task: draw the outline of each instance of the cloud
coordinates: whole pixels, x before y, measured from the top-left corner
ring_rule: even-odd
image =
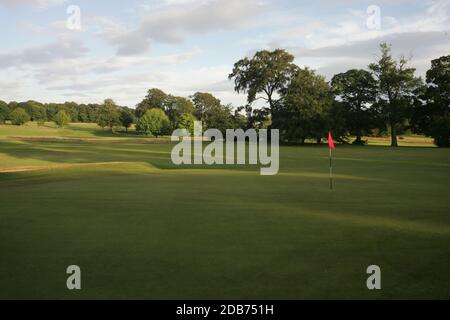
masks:
[[[26,48],[16,52],[0,53],[0,68],[21,67],[25,65],[31,65],[48,63],[49,62],[67,59],[72,59],[81,57],[89,51],[78,38],[67,36],[65,37],[61,37],[55,41],[44,45],[37,46]]]
[[[450,19],[449,14],[450,0],[429,1],[425,7],[413,14],[394,16],[382,15],[382,30],[369,30],[366,25],[367,13],[363,10],[354,9],[350,6],[357,2],[349,0],[346,15],[336,16],[334,21],[322,21],[305,18],[303,24],[306,28],[302,32],[298,22],[294,22],[293,26],[287,25],[265,37],[267,41],[263,47],[271,49],[279,47],[285,48],[295,54],[298,65],[310,65],[329,78],[339,72],[343,72],[352,67],[365,67],[374,60],[379,51],[379,44],[384,41],[391,44],[394,56],[404,55],[412,58],[411,64],[417,68],[418,74],[423,75],[429,66],[429,60],[449,53],[450,47]]]
[[[12,7],[27,6],[31,6],[41,8],[45,8],[56,5],[60,5],[66,2],[68,0],[0,0],[0,6]]]
[[[202,34],[234,29],[247,25],[256,18],[262,11],[265,6],[260,1],[254,0],[240,1],[242,0],[230,0],[226,1],[214,0],[207,0],[205,1],[171,1],[164,5],[145,12],[137,28],[133,30],[128,30],[114,23],[105,21],[106,28],[97,34],[110,43],[118,47],[118,53],[122,55],[129,55],[142,53],[146,51],[152,42],[171,43],[171,44],[183,42],[184,38],[187,34]]]
[[[395,44],[394,51],[399,54],[403,53],[407,56],[421,56],[428,54],[436,46],[440,46],[445,45],[450,46],[450,36],[444,32],[415,32],[411,33],[393,34],[387,36],[335,46],[326,46],[314,49],[300,48],[289,48],[297,57],[332,58],[346,58],[350,59],[357,58],[365,58],[372,57],[379,52],[379,46],[381,42],[386,42],[390,44]]]

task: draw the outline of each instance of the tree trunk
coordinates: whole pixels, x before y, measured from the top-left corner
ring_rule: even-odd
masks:
[[[398,147],[397,131],[396,124],[391,123],[391,147]]]
[[[354,143],[356,145],[360,145],[364,144],[362,142],[362,134],[360,130],[358,130],[358,132],[356,134],[356,139]]]

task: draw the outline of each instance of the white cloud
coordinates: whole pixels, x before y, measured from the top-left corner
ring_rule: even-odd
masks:
[[[208,0],[204,1],[171,1],[160,7],[155,8],[151,11],[145,12],[139,25],[136,29],[130,30],[113,23],[109,23],[109,26],[98,34],[112,44],[118,46],[118,53],[125,55],[137,54],[145,52],[149,47],[152,42],[173,43],[180,43],[184,40],[184,36],[190,33],[201,34],[233,29],[247,25],[257,17],[264,7],[260,1],[254,0],[240,1],[242,0],[229,0],[225,1],[215,0]]]
[[[61,37],[53,42],[43,45],[31,47],[13,52],[4,53],[0,53],[0,68],[23,67],[21,66],[40,64],[46,63],[63,59],[72,59],[81,57],[89,51],[80,40],[74,37]]]
[[[59,5],[64,3],[68,0],[0,0],[0,6],[12,7],[27,6],[31,6],[40,8],[44,8],[49,7],[55,5]]]

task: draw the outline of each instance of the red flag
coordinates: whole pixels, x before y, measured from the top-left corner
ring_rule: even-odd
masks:
[[[328,140],[329,148],[331,149],[335,149],[335,146],[331,132],[329,132]]]

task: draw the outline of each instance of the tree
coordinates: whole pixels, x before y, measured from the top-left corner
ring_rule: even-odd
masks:
[[[193,102],[194,106],[194,110],[193,114],[198,120],[203,122],[205,127],[210,128],[209,123],[209,119],[212,112],[221,106],[221,101],[212,95],[213,94],[208,93],[196,92],[191,98]]]
[[[67,112],[64,110],[60,110],[54,117],[54,119],[53,119],[57,126],[61,127],[61,128],[65,126],[70,123],[71,119]]]
[[[414,98],[414,91],[420,86],[421,80],[415,77],[415,69],[406,67],[409,61],[403,56],[397,61],[392,58],[391,49],[386,43],[381,43],[381,57],[376,63],[370,64],[369,67],[377,81],[378,87],[377,105],[380,109],[380,113],[383,117],[390,127],[391,135],[391,144],[394,148],[398,146],[397,134],[400,127],[410,115]]]
[[[329,116],[333,101],[331,89],[323,76],[318,75],[312,70],[306,68],[299,70],[288,88],[283,91],[283,103],[278,108],[277,115],[273,120],[272,128],[279,128],[282,139],[293,142],[297,141],[304,142],[306,138],[314,138],[319,144],[323,137],[327,137],[327,132],[331,129],[329,121]]]
[[[21,109],[20,107],[15,109],[11,112],[9,117],[13,125],[22,125],[30,121],[30,117],[26,111],[22,108]]]
[[[240,112],[243,111],[245,112],[245,116],[244,116],[246,124],[246,129],[265,129],[269,126],[265,125],[271,121],[270,116],[268,109],[265,108],[261,109],[256,109],[254,108],[250,105],[245,105],[247,106],[242,106],[238,108],[237,108],[236,112]]]
[[[65,102],[63,105],[63,107],[71,118],[72,119],[75,121],[77,121],[79,117],[79,105],[75,102]]]
[[[173,128],[177,128],[178,126],[179,120],[182,115],[188,113],[192,114],[194,110],[194,106],[192,102],[184,97],[180,97],[169,95],[166,102],[166,112],[168,116]]]
[[[147,135],[151,134],[158,138],[161,135],[165,133],[170,125],[170,121],[164,111],[158,108],[147,110],[145,114],[137,121],[136,127],[137,131],[143,134]]]
[[[46,109],[44,106],[40,105],[34,105],[31,110],[32,114],[32,119],[37,122],[39,126],[44,125],[46,120],[47,120],[47,114]]]
[[[368,134],[374,123],[372,113],[370,108],[375,101],[377,90],[377,83],[369,71],[352,69],[346,72],[334,76],[331,83],[334,93],[342,103],[340,110],[344,118],[346,127],[351,135],[357,136],[354,144],[363,145],[362,138],[363,134]]]
[[[97,124],[101,127],[103,128],[108,127],[113,131],[114,127],[120,125],[120,116],[117,105],[115,103],[112,99],[106,99],[101,107],[99,108],[97,118]]]
[[[197,120],[194,115],[193,115],[189,113],[186,113],[182,115],[179,120],[178,127],[180,129],[186,129],[192,136],[194,133],[194,124]]]
[[[7,103],[3,101],[0,100],[0,124],[4,124],[6,120],[10,120],[9,119],[10,110]]]
[[[119,118],[122,125],[126,130],[127,133],[128,131],[128,130],[135,121],[135,118],[133,113],[130,109],[126,108],[122,108],[122,109],[120,112],[120,116]]]
[[[273,116],[278,103],[277,94],[288,86],[292,79],[299,69],[293,62],[295,57],[284,50],[278,49],[272,52],[266,50],[260,51],[255,54],[253,58],[244,58],[236,63],[232,72],[229,76],[229,80],[234,79],[235,87],[235,91],[239,93],[243,92],[248,94],[248,103],[251,104],[258,99],[263,99],[268,103],[271,115]],[[263,95],[258,97],[259,93]]]
[[[148,90],[147,96],[145,97],[143,101],[138,104],[136,110],[136,115],[137,117],[141,117],[145,114],[147,110],[154,108],[159,108],[165,111],[168,95],[161,90],[156,88],[152,89]]]
[[[426,85],[420,89],[416,100],[414,113],[412,121],[412,127],[415,132],[423,133],[434,138],[436,145],[440,147],[450,147],[450,55],[437,58],[431,62],[432,65],[426,76]]]

